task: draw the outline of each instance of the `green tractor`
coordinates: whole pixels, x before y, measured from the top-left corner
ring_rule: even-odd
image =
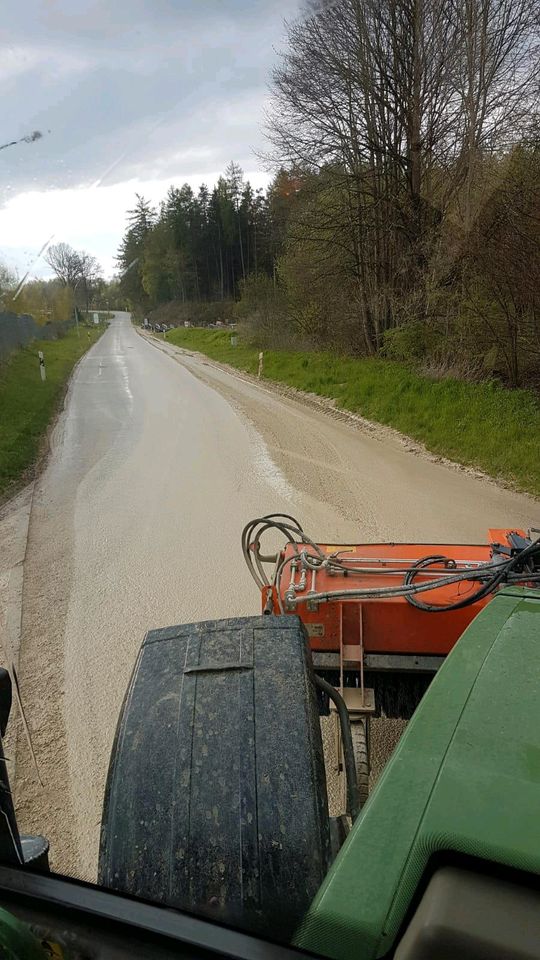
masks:
[[[348,960],[500,960],[540,960],[540,606],[538,541],[511,541],[506,554],[492,550],[486,565],[466,566],[458,590],[462,599],[473,581],[475,594],[496,577],[490,596],[447,655],[429,667],[416,655],[426,681],[403,736],[369,797],[362,796],[353,726],[361,724],[369,748],[369,718],[392,684],[402,684],[413,669],[410,660],[388,667],[389,678],[381,682],[382,662],[369,660],[368,639],[359,665],[345,643],[340,653],[342,677],[335,684],[335,662],[322,657],[297,610],[270,611],[269,596],[280,605],[274,576],[262,616],[178,626],[149,632],[144,640],[123,705],[112,753],[104,805],[98,882],[96,886],[49,874],[46,840],[20,837],[4,771],[0,836],[0,943],[4,957],[198,957],[260,958],[314,956]],[[329,817],[320,719],[332,700],[340,720],[348,800],[341,816]],[[431,595],[461,571],[437,557]],[[425,623],[436,644],[438,618],[425,611]],[[403,599],[429,578],[424,565],[424,577],[409,579]],[[2,733],[9,713],[9,690],[4,676]],[[305,552],[321,575],[324,552],[310,552]],[[362,691],[364,707],[357,697],[343,696],[348,688]],[[302,582],[301,549],[295,576]],[[283,586],[292,596],[289,576]],[[274,556],[278,570],[284,554]]]

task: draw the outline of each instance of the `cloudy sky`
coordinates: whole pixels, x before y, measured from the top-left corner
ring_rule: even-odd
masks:
[[[256,186],[265,186],[269,175],[256,155],[264,146],[262,123],[271,68],[284,41],[284,18],[295,18],[302,0],[5,0],[2,11],[2,47],[0,61],[2,104],[1,144],[40,130],[44,137],[33,143],[22,143],[0,151],[0,261],[24,274],[50,235],[98,256],[108,276],[114,268],[114,255],[125,226],[125,211],[132,205],[135,190],[158,202],[170,183],[212,184],[233,158]],[[32,268],[33,275],[48,275],[41,260]]]

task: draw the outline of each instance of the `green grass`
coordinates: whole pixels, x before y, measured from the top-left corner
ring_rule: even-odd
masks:
[[[0,364],[0,498],[16,487],[30,467],[35,463],[45,431],[58,409],[64,395],[65,387],[75,363],[103,333],[104,325],[88,327],[81,326],[79,338],[74,328],[62,339],[55,341],[35,341],[14,352],[7,361]],[[46,382],[41,382],[38,355],[39,350],[43,350],[46,369]]]
[[[494,477],[511,483],[521,490],[540,495],[540,401],[535,393],[523,390],[508,391],[495,383],[471,383],[452,379],[432,380],[421,376],[402,364],[385,360],[341,358],[325,352],[264,351],[264,377],[336,400],[339,406],[374,421],[391,426],[422,443],[432,452],[480,469]],[[201,351],[211,358],[255,374],[258,366],[258,350],[239,341],[237,347],[231,347],[229,331],[202,329],[175,329],[167,333],[167,340],[187,349]]]

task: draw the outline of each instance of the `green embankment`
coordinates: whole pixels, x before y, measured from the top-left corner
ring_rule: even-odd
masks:
[[[8,360],[0,364],[0,498],[13,489],[36,460],[44,433],[58,409],[63,397],[66,384],[75,364],[87,350],[103,333],[105,325],[93,326],[89,328],[80,327],[80,338],[74,328],[63,338],[55,341],[34,341],[13,353]],[[41,382],[38,354],[39,350],[43,351],[46,371],[46,380]]]
[[[527,492],[540,496],[540,401],[533,392],[521,390],[509,391],[494,383],[472,383],[451,379],[432,380],[417,374],[403,364],[377,359],[354,359],[321,352],[297,352],[264,350],[264,377],[325,397],[334,398],[340,407],[394,428],[422,443],[432,452],[464,464],[474,466]],[[245,345],[239,337],[237,347],[231,346],[231,335],[228,331],[177,328],[166,335],[168,341],[255,374],[258,366],[258,349]]]

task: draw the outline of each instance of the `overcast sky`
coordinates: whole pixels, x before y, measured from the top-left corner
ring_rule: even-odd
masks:
[[[271,68],[284,41],[283,19],[296,17],[301,0],[10,0],[2,5],[2,53],[0,60],[2,103],[1,144],[40,130],[42,139],[0,151],[0,260],[24,273],[50,234],[98,257],[108,275],[114,269],[114,255],[125,227],[125,210],[132,205],[135,191],[160,201],[170,183],[212,184],[233,158],[256,186],[265,186],[269,176],[256,154],[264,145],[262,123]],[[41,261],[31,271],[38,276],[48,273]]]

